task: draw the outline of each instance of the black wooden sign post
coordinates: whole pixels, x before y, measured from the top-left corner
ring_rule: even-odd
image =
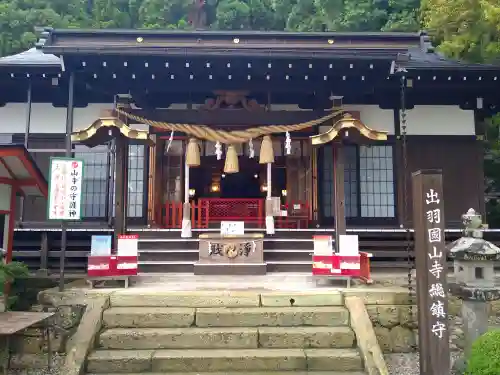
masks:
[[[416,262],[417,294],[419,334],[420,364],[420,374],[425,375],[442,375],[450,373],[450,354],[448,320],[447,258],[445,248],[444,234],[445,224],[442,179],[442,174],[440,170],[420,170],[412,174],[413,210],[413,215]]]

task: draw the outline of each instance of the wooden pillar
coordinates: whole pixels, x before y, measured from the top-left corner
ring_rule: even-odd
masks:
[[[115,194],[115,221],[114,229],[115,249],[117,244],[118,235],[126,233],[127,206],[128,194],[128,171],[129,149],[129,144],[128,139],[121,136],[116,137],[116,171]]]
[[[157,211],[162,208],[157,199],[158,191],[160,187],[158,185],[158,175],[160,171],[157,158],[158,151],[157,136],[153,135],[152,137],[155,144],[148,146],[149,153],[148,174],[148,196],[147,219],[148,226],[155,226],[160,224],[156,222],[158,218]]]
[[[333,149],[334,177],[334,207],[335,229],[335,237],[337,250],[338,252],[339,236],[346,234],[345,202],[344,174],[345,168],[343,146],[341,142],[332,142]]]
[[[286,188],[287,192],[286,201],[287,203],[291,202],[295,202],[299,201],[301,196],[298,182],[300,178],[300,174],[299,165],[300,159],[295,157],[289,156],[285,158],[286,168],[285,170],[286,174]]]
[[[312,148],[311,151],[310,163],[310,167],[312,171],[311,178],[312,176],[311,185],[311,195],[310,193],[311,201],[310,199],[311,205],[311,209],[310,214],[312,218],[313,222],[317,223],[319,219],[318,214],[318,196],[319,192],[318,185],[318,152],[317,148]]]

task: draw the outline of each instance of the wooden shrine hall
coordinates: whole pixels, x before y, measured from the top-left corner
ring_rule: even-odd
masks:
[[[0,58],[1,114],[10,122],[31,123],[21,135],[5,128],[0,134],[8,134],[12,142],[26,138],[28,149],[44,174],[49,156],[66,152],[66,139],[71,136],[70,154],[86,160],[82,221],[69,224],[69,269],[81,269],[91,233],[140,233],[140,269],[146,272],[191,272],[198,255],[198,234],[218,232],[222,221],[243,221],[248,232],[262,234],[265,245],[264,258],[269,271],[311,270],[312,235],[326,232],[359,234],[361,249],[374,253],[373,266],[406,267],[412,252],[410,172],[421,169],[442,169],[444,178],[445,214],[450,239],[457,235],[460,215],[472,206],[484,214],[483,120],[497,111],[499,67],[449,60],[435,52],[426,33],[288,33],[284,32],[123,30],[70,30],[46,29],[36,49],[19,57]],[[40,200],[26,200],[14,241],[19,250],[28,248],[21,237],[48,241],[55,262],[60,239],[57,230],[40,215],[45,204]],[[31,109],[27,120],[21,112],[22,105]],[[456,165],[473,165],[465,171]]]

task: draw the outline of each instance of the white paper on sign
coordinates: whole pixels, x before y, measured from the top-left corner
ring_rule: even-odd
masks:
[[[332,238],[331,236],[315,236],[313,237],[314,243],[314,255],[317,256],[329,256],[333,255],[333,251]]]
[[[359,255],[359,239],[357,235],[341,235],[339,236],[338,253],[339,255],[348,256],[355,256]]]
[[[120,256],[131,256],[133,257],[138,256],[138,236],[132,235],[120,235],[117,241],[117,254]]]
[[[232,235],[244,235],[244,222],[240,221],[222,221],[221,224],[221,235],[225,236]]]

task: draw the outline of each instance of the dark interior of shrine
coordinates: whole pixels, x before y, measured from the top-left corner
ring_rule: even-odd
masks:
[[[214,157],[202,157],[202,167],[198,168],[194,168],[190,170],[190,191],[191,198],[217,198],[240,199],[248,199],[265,198],[267,193],[267,180],[266,165],[262,165],[258,163],[258,159],[239,158],[239,171],[236,173],[224,173],[224,160],[218,160]],[[277,165],[272,165],[272,196],[286,196],[286,175],[284,167]]]

